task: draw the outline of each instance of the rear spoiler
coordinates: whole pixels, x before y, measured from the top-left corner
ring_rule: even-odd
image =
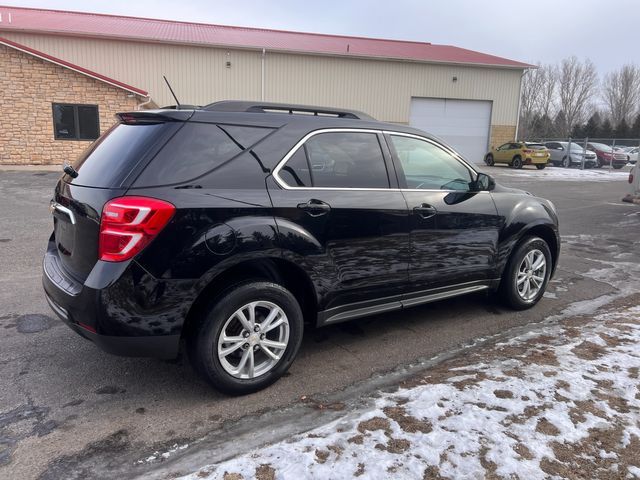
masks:
[[[115,115],[119,122],[126,124],[152,124],[170,122],[183,122],[188,120],[194,115],[194,110],[140,110],[142,111],[122,112]]]

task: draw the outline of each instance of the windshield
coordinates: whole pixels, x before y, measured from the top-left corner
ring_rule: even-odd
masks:
[[[584,149],[584,145],[580,145],[576,143],[572,142],[571,144],[571,148],[572,150],[579,149],[577,150],[582,150]]]
[[[605,144],[597,143],[592,143],[591,145],[595,148],[599,150],[601,150],[605,152],[611,152],[612,150],[613,149],[609,146]]]

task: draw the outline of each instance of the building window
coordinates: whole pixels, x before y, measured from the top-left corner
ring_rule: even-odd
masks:
[[[52,103],[54,130],[54,138],[57,140],[94,140],[98,138],[100,134],[98,109],[98,105],[86,105],[66,104]]]

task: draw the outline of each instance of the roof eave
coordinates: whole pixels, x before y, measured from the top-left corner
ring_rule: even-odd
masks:
[[[140,43],[162,44],[188,46],[192,46],[204,48],[214,48],[259,51],[265,50],[273,52],[305,55],[328,56],[342,58],[355,58],[386,61],[396,61],[459,66],[471,66],[487,68],[496,68],[516,70],[522,70],[538,68],[534,65],[516,62],[512,65],[495,63],[463,62],[414,58],[360,54],[349,52],[329,52],[280,48],[268,48],[261,46],[247,46],[237,45],[181,41],[159,40],[146,38],[130,37],[120,35],[75,33],[58,30],[42,30],[14,28],[4,28],[0,27],[0,31],[28,33],[42,35],[49,35],[82,38],[104,39],[126,41],[132,41]]]
[[[148,92],[123,83],[100,74],[42,52],[1,37],[0,38],[0,44],[40,59],[60,66],[118,88],[143,97],[148,98]]]

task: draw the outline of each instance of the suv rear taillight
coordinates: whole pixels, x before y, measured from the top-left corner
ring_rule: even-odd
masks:
[[[99,242],[99,259],[105,261],[116,262],[128,260],[140,252],[167,224],[175,213],[175,206],[165,201],[147,197],[127,196],[113,199],[106,203],[103,209],[101,218]]]

